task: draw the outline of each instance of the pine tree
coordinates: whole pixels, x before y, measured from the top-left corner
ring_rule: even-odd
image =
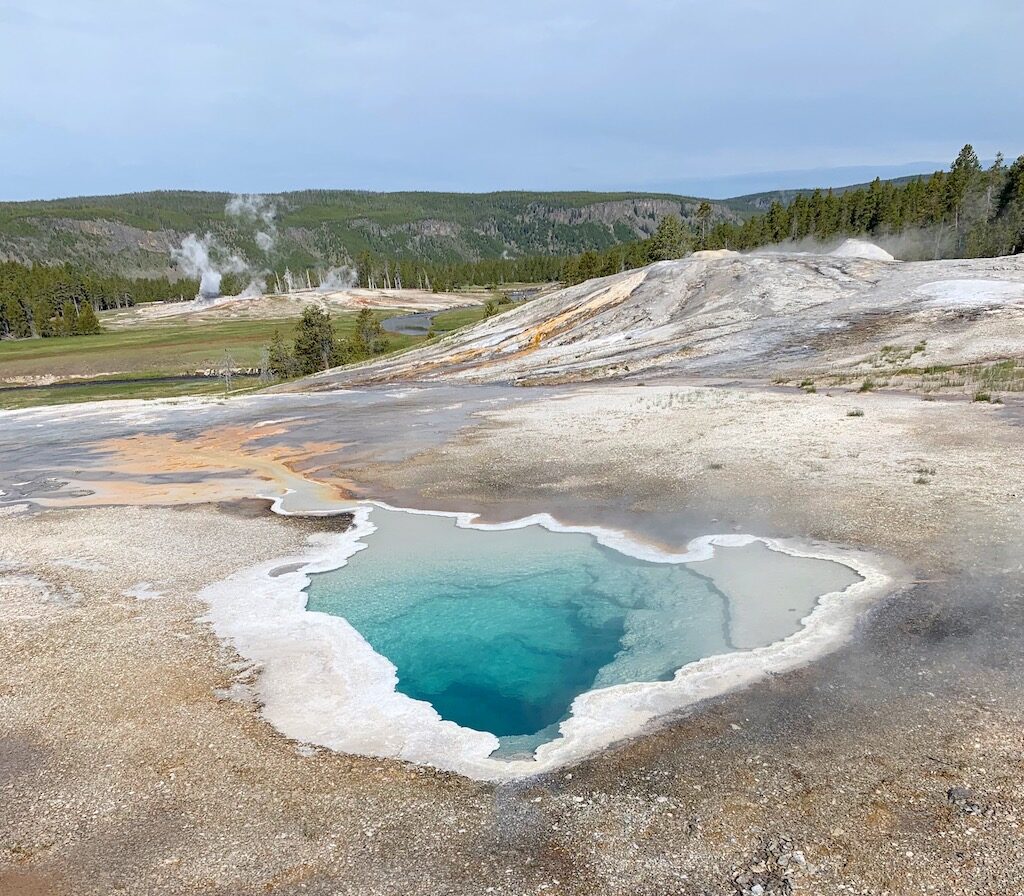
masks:
[[[953,163],[947,181],[948,208],[954,214],[954,229],[959,234],[964,202],[969,190],[981,172],[981,166],[973,147],[967,143],[962,149]]]
[[[701,225],[701,239],[702,247],[706,242],[709,223],[712,215],[712,206],[706,199],[700,203],[696,215]]]
[[[679,217],[674,215],[666,215],[660,221],[653,237],[653,253],[655,260],[665,260],[681,258],[690,250],[690,240]]]
[[[9,331],[12,337],[18,339],[31,337],[32,333],[31,322],[23,304],[16,298],[12,297],[6,301],[5,305]]]
[[[1024,155],[1020,155],[1008,169],[1005,182],[998,199],[996,215],[997,226],[1004,235],[999,244],[999,251],[1011,254],[1024,253]]]
[[[297,374],[297,366],[295,357],[283,338],[279,330],[275,330],[270,344],[267,348],[267,370],[275,377],[282,379],[291,378]]]
[[[58,335],[58,329],[52,320],[54,311],[52,302],[42,297],[35,300],[27,310],[31,328],[35,335],[44,338]]]
[[[310,305],[305,308],[297,330],[294,346],[294,353],[299,373],[306,375],[319,371],[326,370],[338,363],[338,352],[334,333],[329,314],[316,306]]]
[[[363,308],[358,312],[354,332],[347,341],[345,348],[345,361],[351,362],[368,358],[383,351],[386,347],[386,342],[382,325],[370,308]]]
[[[91,335],[100,333],[102,329],[92,304],[85,301],[78,315],[77,324],[77,332],[82,335]]]
[[[74,304],[71,300],[65,300],[62,306],[58,330],[59,335],[64,336],[70,336],[77,335],[78,331],[78,312]]]

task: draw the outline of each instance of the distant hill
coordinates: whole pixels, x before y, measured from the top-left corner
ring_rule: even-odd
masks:
[[[470,261],[506,256],[565,255],[650,237],[663,215],[676,214],[696,230],[700,197],[653,193],[543,192],[501,192],[478,194],[418,192],[312,191],[269,194],[259,199],[259,213],[273,212],[264,219],[229,214],[226,210],[231,194],[216,192],[165,191],[54,200],[0,203],[0,259],[48,263],[64,262],[129,275],[174,275],[179,271],[171,252],[189,234],[212,234],[223,252],[239,254],[252,268],[295,269],[351,263],[362,251],[390,259],[418,258],[436,262]],[[712,201],[712,221],[739,221],[769,206],[773,198],[787,201],[801,191],[789,190]],[[269,251],[261,230],[273,236]]]
[[[812,195],[816,189],[826,190],[829,188],[799,188],[759,192],[719,201],[724,205],[737,213],[743,214],[766,211],[771,205],[776,200],[785,206],[799,195]],[[891,178],[882,178],[883,182],[900,186],[915,180],[929,177],[933,171]],[[834,194],[840,194],[852,190],[865,188],[870,185],[870,181],[846,185],[830,188]]]
[[[686,195],[714,196],[723,199],[782,192],[792,192],[814,187],[840,189],[879,177],[884,181],[891,181],[908,176],[912,177],[946,168],[949,163],[932,160],[917,160],[904,163],[829,166],[769,171],[759,171],[699,178],[685,177],[666,180],[656,180],[641,185],[646,190]]]
[[[701,199],[667,194],[564,192],[506,192],[474,194],[412,192],[308,191],[262,196],[260,209],[274,208],[272,249],[267,253],[257,244],[257,232],[270,229],[264,221],[227,214],[228,193],[174,191],[40,201],[0,203],[0,256],[24,262],[70,262],[91,266],[104,266],[127,274],[173,274],[170,250],[190,233],[213,233],[220,245],[237,252],[253,265],[302,267],[345,263],[366,250],[387,259],[416,257],[433,261],[464,261],[508,255],[569,254],[650,236],[663,216],[673,213],[692,223]],[[713,220],[740,220],[739,213],[723,203],[714,203]]]

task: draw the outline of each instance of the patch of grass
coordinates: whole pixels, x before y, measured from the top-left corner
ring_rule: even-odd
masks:
[[[864,413],[863,409],[857,408],[852,409],[848,410],[846,416],[849,417],[863,417]]]
[[[708,464],[708,469],[713,470],[720,470],[724,469],[724,463],[720,462],[712,462]]]
[[[178,397],[200,395],[224,395],[224,383],[214,376],[203,380],[184,381],[175,383],[140,379],[132,383],[106,383],[102,380],[66,386],[24,387],[0,391],[0,409],[17,409],[41,406],[118,399],[146,399]],[[240,379],[235,377],[235,391],[249,391],[253,386],[246,381],[246,386],[239,388]]]
[[[968,375],[978,382],[985,390],[994,391],[1013,392],[1024,391],[1024,363],[1013,358],[983,366],[970,368]]]
[[[485,310],[483,306],[471,306],[466,308],[457,308],[439,313],[432,320],[432,330],[436,333],[447,333],[478,322],[485,318]]]
[[[872,391],[877,387],[875,383],[870,376],[864,379],[857,392],[864,393]]]
[[[923,485],[929,484],[930,480],[925,476],[919,475],[913,479],[914,484]]]
[[[955,366],[938,364],[925,367],[902,367],[897,375],[919,378],[917,385],[926,391],[940,391],[945,390],[970,391],[992,395],[997,392],[1024,392],[1024,359],[1006,359],[986,364],[962,365]],[[992,397],[988,399],[998,404],[998,398]]]
[[[876,367],[889,366],[905,362],[910,359],[913,355],[924,351],[926,347],[926,342],[922,341],[911,347],[892,345],[885,345],[881,347],[877,355],[873,357],[872,364]]]
[[[992,398],[990,393],[986,391],[976,391],[973,397],[973,402],[991,402]]]

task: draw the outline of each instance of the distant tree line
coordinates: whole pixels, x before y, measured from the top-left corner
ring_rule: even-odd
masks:
[[[865,187],[838,192],[817,190],[796,196],[787,206],[775,201],[763,215],[756,215],[741,224],[720,223],[709,229],[706,238],[696,240],[699,248],[749,249],[764,245],[809,238],[825,241],[844,236],[898,236],[909,231],[928,232],[932,240],[921,240],[919,254],[934,257],[977,257],[1020,253],[1024,239],[1024,155],[1007,168],[1000,154],[989,169],[983,169],[971,144],[962,149],[948,172],[942,171],[899,185],[877,179]]]
[[[96,312],[113,308],[130,307],[136,303],[176,298],[183,294],[194,295],[198,288],[198,282],[185,280],[173,281],[155,278],[133,278],[82,271],[67,265],[51,266],[38,264],[29,266],[10,261],[0,263],[0,338],[20,338],[83,335],[99,332],[100,327]]]
[[[765,213],[752,216],[742,223],[721,222],[709,227],[710,204],[703,204],[698,214],[702,232],[685,227],[678,218],[663,218],[656,233],[648,239],[596,252],[587,252],[564,259],[558,279],[568,285],[671,258],[679,258],[699,249],[731,249],[740,251],[807,240],[826,242],[850,236],[904,238],[904,258],[981,257],[1016,254],[1024,251],[1024,155],[1008,167],[1000,154],[989,169],[983,169],[973,148],[966,144],[948,172],[942,171],[899,185],[877,179],[864,188],[841,191],[820,190],[798,195],[789,203],[773,202]]]
[[[552,255],[486,259],[472,262],[436,263],[422,261],[383,259],[366,252],[360,254],[356,262],[357,283],[363,288],[419,288],[437,292],[446,292],[474,286],[498,288],[510,283],[560,282],[574,284],[592,278],[643,266],[657,260],[683,257],[695,248],[698,236],[675,216],[666,216],[660,221],[654,234],[648,239],[623,243],[602,251],[590,250],[577,255],[563,256]],[[702,202],[697,217],[705,230],[712,211],[710,203]]]
[[[687,226],[676,216],[664,217],[652,237],[564,257],[538,256],[446,264],[385,260],[364,252],[356,262],[360,286],[414,286],[441,292],[471,286],[499,286],[506,283],[557,281],[570,285],[640,267],[659,260],[679,258],[699,249],[749,250],[769,245],[815,241],[827,243],[844,237],[905,237],[902,256],[909,259],[953,257],[987,257],[1024,252],[1024,155],[1008,166],[1000,155],[988,169],[983,169],[973,148],[966,144],[948,170],[898,184],[877,179],[865,187],[838,191],[821,189],[799,194],[790,203],[772,202],[768,209],[739,223],[723,221],[712,224],[712,205],[703,201],[696,214],[697,227]]]
[[[405,259],[398,260],[379,257],[365,250],[357,255],[355,269],[359,286],[366,288],[416,288],[436,292],[445,292],[472,286],[496,286],[507,283],[529,283],[558,281],[565,258],[555,255],[534,255],[515,258],[492,258],[475,261],[439,262]]]

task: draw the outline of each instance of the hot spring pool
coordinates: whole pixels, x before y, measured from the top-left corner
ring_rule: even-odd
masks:
[[[768,645],[796,631],[821,594],[843,590],[861,578],[849,567],[832,561],[794,557],[758,544],[717,549],[713,558],[697,562],[651,562],[603,546],[590,534],[553,532],[538,525],[493,531],[458,527],[452,518],[373,508],[370,518],[376,530],[362,538],[366,546],[338,569],[311,575],[306,609],[344,618],[375,650],[396,666],[399,692],[432,705],[442,719],[499,737],[501,755],[521,755],[558,736],[558,724],[569,716],[573,699],[585,692],[620,684],[669,680],[678,669],[700,658]]]

